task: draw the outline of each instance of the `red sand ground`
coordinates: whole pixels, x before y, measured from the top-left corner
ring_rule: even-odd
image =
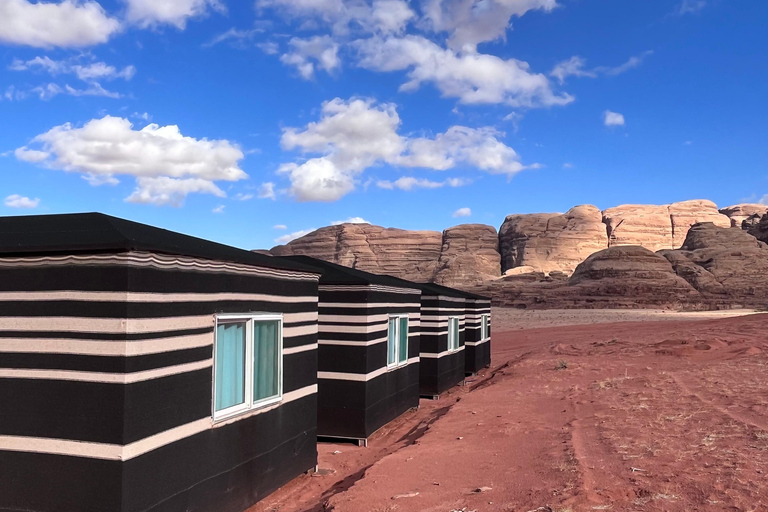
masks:
[[[326,476],[301,476],[252,508],[251,512],[310,512],[330,510],[343,512],[596,511],[768,511],[768,314],[718,320],[622,323],[543,328],[493,334],[493,367],[434,401],[422,401],[420,409],[406,414],[371,437],[368,449],[349,444],[319,444],[319,463]]]

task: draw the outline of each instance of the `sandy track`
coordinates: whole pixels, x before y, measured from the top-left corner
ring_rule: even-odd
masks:
[[[252,511],[308,512],[313,511],[534,511],[759,511],[768,509],[768,314],[738,318],[599,324],[500,332],[494,316],[494,369],[482,373],[467,386],[455,389],[437,401],[423,401],[420,410],[408,413],[373,437],[367,449],[347,444],[320,444],[320,467],[334,472],[325,476],[299,478],[259,504]]]

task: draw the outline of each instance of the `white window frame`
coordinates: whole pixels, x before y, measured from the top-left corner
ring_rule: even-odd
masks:
[[[490,337],[490,314],[482,314],[481,319],[481,341],[486,339]]]
[[[215,423],[258,409],[281,402],[283,398],[283,368],[284,364],[283,345],[283,315],[278,313],[246,313],[242,314],[220,314],[215,316],[214,329],[212,399],[212,416]],[[235,405],[216,412],[216,374],[217,334],[219,325],[227,323],[241,323],[246,321],[245,374],[245,388],[244,403]],[[260,321],[278,321],[278,394],[254,402],[253,398],[254,342],[254,323]]]
[[[448,348],[447,346],[449,352],[457,352],[460,348],[460,317],[456,316],[449,316],[448,319]],[[451,326],[454,320],[456,320],[456,333],[455,337],[456,341],[456,346],[454,347],[451,346]]]
[[[409,333],[406,333],[406,349],[405,358],[401,363],[400,360],[399,346],[400,334],[400,319],[406,318],[407,328],[409,332],[410,325],[409,315],[405,313],[400,314],[390,314],[387,321],[388,325],[387,334],[387,369],[396,369],[407,365],[408,361],[408,352],[410,341]],[[398,319],[395,323],[396,332],[395,341],[395,363],[390,363],[388,359],[389,353],[389,343],[391,338],[389,330],[390,328],[390,323],[392,319]]]

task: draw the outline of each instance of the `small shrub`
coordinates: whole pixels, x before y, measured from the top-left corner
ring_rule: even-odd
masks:
[[[568,368],[568,364],[567,361],[563,360],[560,360],[555,367],[554,370],[563,370]]]

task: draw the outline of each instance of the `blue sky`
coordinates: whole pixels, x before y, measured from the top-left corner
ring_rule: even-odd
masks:
[[[54,1],[0,0],[0,215],[99,211],[247,248],[270,248],[282,237],[354,218],[385,226],[439,230],[465,221],[500,225],[506,214],[557,211],[587,203],[603,208],[625,203],[661,203],[705,197],[721,205],[768,200],[768,30],[768,3],[754,0],[413,0],[184,0]]]

